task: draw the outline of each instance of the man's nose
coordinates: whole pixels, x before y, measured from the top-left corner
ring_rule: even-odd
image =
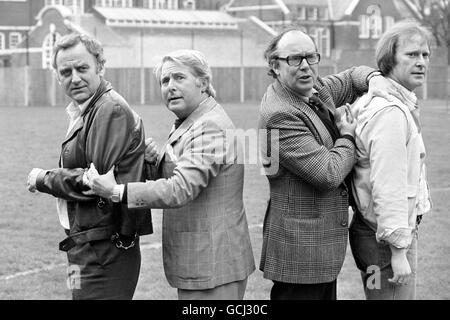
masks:
[[[175,82],[173,78],[170,78],[168,82],[168,86],[167,84],[168,89],[172,91],[173,90],[175,89]]]
[[[306,58],[303,58],[299,66],[300,69],[306,69],[310,67],[310,65],[308,63]]]
[[[422,67],[426,66],[427,60],[426,62],[426,58],[422,55],[419,55],[419,56],[416,62],[416,65]]]
[[[72,83],[77,83],[81,81],[81,79],[79,75],[78,76],[78,72],[74,71],[73,70],[72,77]]]

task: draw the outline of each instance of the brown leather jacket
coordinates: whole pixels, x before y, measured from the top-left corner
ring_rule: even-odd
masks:
[[[114,164],[115,168],[115,176],[118,183],[144,181],[143,170],[144,163],[145,137],[142,120],[129,106],[125,100],[114,90],[109,82],[103,80],[88,106],[82,114],[83,120],[76,125],[67,136],[62,145],[61,159],[64,167],[47,171],[44,177],[37,179],[36,186],[38,191],[48,193],[68,201],[67,205],[70,225],[70,237],[75,237],[82,232],[86,241],[110,238],[116,232],[128,236],[150,234],[152,230],[151,214],[150,210],[129,210],[126,205],[112,203],[110,200],[100,198],[96,196],[86,196],[82,192],[87,189],[82,180],[84,172],[93,162],[100,174],[105,174]]]

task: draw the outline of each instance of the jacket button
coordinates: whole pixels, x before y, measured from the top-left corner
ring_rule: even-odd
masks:
[[[105,205],[106,204],[104,200],[100,198],[100,200],[98,202],[98,206],[101,210]]]
[[[343,196],[347,196],[348,194],[347,190],[343,190],[342,192],[341,190],[341,195]]]
[[[342,221],[341,222],[341,226],[343,227],[347,227],[348,225],[348,221],[344,220]]]

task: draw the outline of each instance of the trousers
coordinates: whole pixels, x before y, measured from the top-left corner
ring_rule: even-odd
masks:
[[[243,300],[246,288],[247,282],[247,277],[246,279],[225,284],[219,286],[211,289],[197,290],[192,290],[178,289],[178,299],[181,300]]]
[[[109,239],[88,242],[74,247],[67,252],[68,261],[69,263],[67,284],[72,293],[72,300],[132,300],[138,280],[141,262],[141,256],[139,242],[137,237],[134,247],[127,250],[117,248],[115,244]]]
[[[271,300],[336,300],[337,296],[336,292],[337,290],[337,281],[335,280],[328,283],[306,284],[300,284],[286,283],[275,281],[271,290],[270,297]]]
[[[407,252],[407,258],[412,272],[407,285],[399,285],[391,283],[387,280],[393,277],[393,272],[391,264],[391,251],[388,243],[377,242],[375,231],[370,228],[364,221],[360,213],[356,212],[353,217],[349,232],[349,240],[351,249],[356,265],[361,272],[361,276],[365,295],[367,300],[414,300],[416,296],[417,249],[418,235],[417,230],[414,231],[414,236],[411,244]]]

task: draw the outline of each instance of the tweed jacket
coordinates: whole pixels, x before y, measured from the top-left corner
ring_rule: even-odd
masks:
[[[266,212],[263,230],[263,242],[260,266],[265,278],[286,283],[323,283],[335,280],[342,266],[346,251],[348,230],[348,189],[343,182],[355,163],[355,146],[349,139],[339,138],[333,144],[333,139],[323,123],[314,111],[298,96],[276,80],[268,88],[261,102],[259,128],[273,132],[278,129],[278,156],[275,157],[272,149],[269,157],[265,147],[261,147],[264,166],[272,168],[270,173],[266,173],[270,187],[270,199]],[[351,103],[368,89],[366,79],[372,69],[367,67],[357,67],[332,76],[317,79],[315,87],[321,100],[331,112],[335,112],[335,106]],[[270,146],[270,140],[266,145]]]
[[[139,183],[128,183],[127,188],[128,207],[133,208],[149,207],[154,208],[163,208],[163,233],[162,237],[164,270],[168,281],[171,286],[182,289],[209,289],[224,284],[245,279],[255,270],[255,266],[249,234],[243,199],[244,165],[237,162],[242,151],[240,146],[234,151],[234,144],[228,133],[234,131],[234,126],[224,109],[210,96],[170,135],[158,158],[157,167],[160,179]]]
[[[130,181],[144,181],[143,169],[145,146],[145,138],[142,120],[128,105],[126,101],[114,90],[109,82],[103,80],[92,99],[82,115],[82,119],[71,130],[62,144],[61,159],[64,166],[57,169],[48,170],[42,177],[38,177],[36,184],[37,190],[66,200],[70,226],[69,237],[78,237],[82,235],[85,240],[97,240],[109,238],[116,232],[129,236],[147,234],[152,233],[151,215],[150,210],[130,210],[124,205],[112,203],[109,199],[103,199],[96,196],[86,196],[82,192],[88,189],[83,183],[83,174],[93,162],[100,174],[105,174],[114,164],[116,179],[123,184]]]

